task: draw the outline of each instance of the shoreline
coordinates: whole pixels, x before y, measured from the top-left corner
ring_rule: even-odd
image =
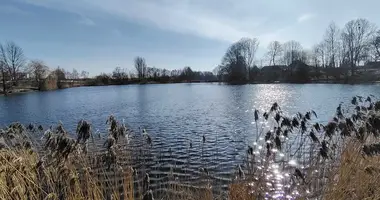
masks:
[[[0,96],[7,96],[22,94],[29,93],[38,92],[51,91],[71,88],[82,87],[88,87],[111,86],[115,86],[134,85],[167,84],[176,84],[191,83],[189,84],[196,83],[215,83],[229,85],[245,85],[268,84],[294,84],[299,85],[306,84],[304,85],[311,84],[332,84],[355,85],[375,85],[380,84],[380,81],[368,82],[355,82],[349,83],[333,81],[315,81],[304,83],[290,82],[286,81],[264,82],[254,82],[238,83],[234,83],[215,81],[194,81],[172,82],[162,82],[150,81],[148,82],[132,82],[124,84],[89,84],[77,85],[72,87],[68,87],[60,88],[49,90],[40,90],[32,88],[19,88],[12,90],[6,95],[4,93],[0,92]]]

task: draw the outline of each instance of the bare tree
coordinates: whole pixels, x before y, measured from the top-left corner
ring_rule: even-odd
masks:
[[[347,22],[342,32],[342,41],[346,44],[343,44],[347,46],[348,60],[351,67],[351,75],[354,75],[355,70],[355,66],[359,65],[360,62],[363,61],[366,56],[369,49],[370,43],[376,30],[374,25],[365,19],[357,19]]]
[[[338,48],[340,35],[340,31],[337,25],[333,22],[328,26],[324,36],[324,41],[326,46],[328,65],[331,67],[336,67],[337,52]]]
[[[327,54],[327,50],[326,46],[327,46],[325,42],[322,42],[318,44],[313,47],[313,51],[315,54],[316,58],[318,61],[318,66],[322,67],[326,67],[327,59],[326,60]]]
[[[84,79],[87,79],[89,76],[89,72],[83,70],[81,73],[81,77]]]
[[[121,67],[116,67],[112,73],[112,77],[115,79],[120,80],[124,79],[128,79],[128,75],[125,69],[119,68]]]
[[[380,59],[380,30],[378,30],[371,41],[371,47],[370,47],[372,59],[375,61],[379,61]]]
[[[64,75],[66,76],[63,76],[67,79],[73,79],[72,73],[69,71],[64,71]],[[62,68],[62,70],[63,70],[63,69]]]
[[[36,82],[40,90],[40,84],[41,80],[45,78],[47,76],[49,68],[45,65],[43,61],[39,60],[32,60],[28,65],[28,70],[32,75]]]
[[[257,38],[243,38],[241,39],[240,39],[239,43],[241,43],[243,48],[242,49],[242,55],[245,61],[247,73],[246,74],[248,80],[249,78],[249,72],[250,70],[253,66],[254,60],[259,44],[259,42]]]
[[[72,74],[70,75],[72,75],[72,79],[79,79],[79,73],[74,67]]]
[[[300,59],[302,48],[301,44],[299,42],[293,40],[286,42],[283,46],[284,55],[283,53],[284,61],[284,62],[286,65],[290,65],[291,63],[295,61],[300,60]]]
[[[20,74],[23,69],[25,65],[25,57],[23,51],[24,50],[13,42],[8,42],[5,46],[1,45],[0,46],[0,59],[7,70],[10,76],[12,81],[16,84],[17,84],[20,77]]]
[[[7,76],[7,71],[5,63],[1,60],[0,61],[0,68],[2,80],[2,88],[3,86],[2,90],[5,96],[7,93],[7,88],[6,84],[7,80],[6,82]]]
[[[220,77],[226,77],[228,81],[246,82],[249,77],[249,70],[253,65],[254,58],[258,45],[257,39],[251,39],[243,38],[237,42],[233,43],[228,49],[223,58],[221,66],[219,67],[219,71],[218,73]]]
[[[258,39],[254,38],[250,39],[251,38],[243,38],[238,42],[242,44],[242,54],[245,60],[247,67],[252,67],[253,65],[254,60],[256,52],[258,48],[259,43]]]
[[[146,70],[147,72],[147,67],[145,59],[141,57],[136,57],[134,61],[135,63],[135,70],[136,68],[138,78],[141,79],[145,78],[147,73]]]
[[[277,41],[272,41],[268,46],[268,55],[270,59],[270,61],[269,65],[276,65],[276,63],[275,63],[278,58],[279,57],[280,57],[283,51],[283,49],[281,43]]]

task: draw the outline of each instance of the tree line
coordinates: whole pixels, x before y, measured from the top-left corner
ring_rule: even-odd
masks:
[[[217,81],[232,83],[263,82],[280,80],[288,82],[308,82],[312,76],[318,78],[324,73],[337,79],[343,74],[346,78],[355,76],[359,66],[368,62],[380,62],[380,30],[372,23],[366,19],[359,18],[346,23],[344,27],[338,27],[333,21],[327,28],[320,42],[316,44],[310,49],[305,48],[298,42],[294,40],[283,43],[273,40],[267,47],[267,53],[259,61],[268,63],[268,67],[259,68],[256,53],[260,43],[257,38],[243,38],[229,46],[220,63],[213,71],[195,71],[188,67],[172,70],[149,67],[144,57],[135,57],[134,62],[134,70],[130,71],[124,68],[116,67],[110,74],[102,73],[90,79],[87,71],[80,72],[75,69],[69,71],[59,67],[54,69],[50,68],[41,60],[27,60],[21,47],[14,42],[0,43],[0,71],[2,90],[5,93],[18,85],[20,80],[33,80],[38,87],[41,81],[47,77],[53,77],[59,80],[70,79],[82,79],[87,80],[89,85],[126,84],[131,83],[157,82],[162,83],[172,82]]]
[[[149,67],[143,57],[136,57],[134,60],[134,71],[129,71],[125,68],[117,67],[110,73],[102,73],[93,78],[89,78],[89,72],[85,71],[80,72],[74,68],[72,71],[66,70],[60,67],[54,68],[48,67],[42,60],[36,59],[28,61],[22,48],[13,42],[8,42],[5,44],[0,44],[0,68],[1,88],[3,93],[6,94],[14,88],[18,87],[21,81],[28,81],[33,83],[31,85],[40,89],[41,82],[47,78],[57,79],[58,81],[70,79],[71,80],[80,79],[84,80],[86,85],[98,85],[121,84],[155,82],[161,83],[178,82],[192,82],[196,81],[203,82],[209,82],[218,80],[212,72],[194,71],[188,66],[181,69],[170,70],[153,67]]]
[[[210,82],[217,81],[217,77],[211,72],[207,71],[195,71],[191,69],[191,67],[187,66],[182,69],[178,69],[170,70],[162,68],[148,67],[146,60],[142,57],[136,57],[134,60],[134,68],[135,72],[120,67],[116,67],[111,74],[103,73],[97,76],[95,76],[93,85],[123,84],[134,83],[144,83],[151,82],[162,83],[185,82]]]
[[[293,80],[300,76],[308,75],[307,73],[310,68],[302,69],[297,69],[301,66],[312,66],[316,68],[341,68],[350,69],[350,76],[355,76],[357,67],[369,62],[376,62],[380,61],[380,30],[372,23],[366,19],[360,18],[346,22],[344,27],[340,28],[333,22],[328,26],[321,41],[310,49],[303,48],[299,42],[293,40],[283,43],[276,41],[271,41],[267,48],[267,52],[261,61],[266,61],[271,66],[281,66],[288,80]],[[246,82],[260,80],[260,70],[257,66],[257,60],[254,62],[259,43],[257,38],[244,38],[232,44],[227,50],[220,65],[214,70],[220,80],[230,82]],[[326,72],[334,72],[338,70],[323,70]],[[317,76],[319,69],[313,69]],[[348,70],[341,70],[348,76]]]

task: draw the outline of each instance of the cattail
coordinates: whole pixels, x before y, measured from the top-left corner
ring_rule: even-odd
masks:
[[[296,167],[294,175],[298,178],[300,178],[303,182],[304,184],[305,182],[305,178],[301,171],[297,168]]]
[[[327,142],[328,141],[324,140],[322,142],[322,147],[320,149],[320,154],[323,158],[327,159],[329,157],[328,154],[329,151]]]
[[[303,119],[304,117],[302,113],[299,112],[297,113],[298,119]]]
[[[208,168],[200,168],[200,171],[206,174],[207,175],[209,175],[209,173],[207,169]]]
[[[270,112],[272,112],[278,110],[279,108],[278,104],[275,102],[272,106],[270,110]]]
[[[316,113],[313,109],[311,112],[316,118],[318,118]]]
[[[282,129],[278,127],[277,129],[276,127],[276,135],[279,136],[280,136],[280,135],[282,131],[280,130]]]
[[[321,129],[319,123],[316,123],[312,126],[316,129],[315,130],[319,132]]]
[[[256,108],[254,114],[255,120],[257,122],[259,118],[259,112]]]
[[[330,138],[332,137],[332,136],[335,132],[337,127],[337,123],[335,121],[333,122],[329,122],[325,128],[326,135]]]
[[[84,144],[92,135],[91,134],[91,124],[86,121],[82,119],[78,123],[76,131],[77,135],[77,143],[80,143],[82,140]]]
[[[306,123],[303,119],[301,122],[301,126],[302,134],[307,131],[306,124]]]
[[[351,102],[353,105],[357,105],[358,104],[357,99],[357,97],[353,97],[353,100],[352,98]]]
[[[250,146],[248,146],[248,148],[247,152],[249,155],[253,155],[253,148]]]
[[[144,191],[147,191],[148,190],[150,185],[150,180],[148,172],[147,174],[146,172],[143,180],[143,185]]]
[[[372,156],[380,154],[380,143],[374,143],[376,144],[365,145],[363,146],[363,150],[364,154],[368,156]]]
[[[239,178],[241,179],[245,179],[245,175],[243,170],[242,169],[241,165],[238,165],[238,170]]]
[[[372,101],[370,96],[369,95],[365,101],[368,102],[370,102],[371,104]]]
[[[150,136],[148,135],[146,136],[147,140],[146,138],[147,142],[147,144],[151,146],[152,144],[152,140]]]
[[[313,142],[319,143],[319,140],[313,131],[311,131],[310,134],[309,134]]]
[[[36,130],[35,129],[34,125],[31,123],[27,126],[27,130],[32,131]]]
[[[267,112],[266,111],[263,115],[263,116],[265,119],[266,120],[267,120],[269,116]]]
[[[267,143],[266,146],[267,152],[267,156],[268,158],[271,154],[271,151],[273,147],[273,143]]]
[[[285,117],[283,117],[283,119],[281,123],[281,127],[285,126],[289,127],[292,126],[291,121],[289,118]]]
[[[278,113],[277,112],[274,119],[276,120],[277,124],[281,118],[280,114]]]
[[[189,145],[191,149],[192,147],[192,142],[190,140],[190,144]]]
[[[271,137],[271,131],[268,131],[265,136],[265,141],[269,141]]]
[[[280,136],[276,136],[275,141],[276,148],[279,150],[281,150],[281,141],[279,137]]]
[[[114,146],[115,142],[115,139],[111,136],[109,136],[106,140],[103,146],[104,146],[108,149],[109,149]]]
[[[152,190],[148,190],[150,191],[147,191],[144,195],[142,200],[154,200]]]
[[[306,112],[305,117],[308,121],[309,120],[311,119],[311,113],[310,112]]]
[[[338,118],[343,118],[344,117],[343,114],[341,106],[343,104],[339,104],[339,105],[336,110],[336,114]]]
[[[299,126],[299,122],[297,118],[295,116],[292,121],[292,126],[294,127],[298,127]]]
[[[206,142],[206,138],[204,134],[202,137],[203,144],[204,143]]]
[[[380,110],[380,101],[377,101],[375,104],[375,110],[378,111]]]
[[[283,132],[283,136],[287,138],[288,136],[289,130],[287,129]]]

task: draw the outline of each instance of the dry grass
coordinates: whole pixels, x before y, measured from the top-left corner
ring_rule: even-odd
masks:
[[[40,162],[37,154],[30,150],[0,150],[0,199],[63,199],[91,199],[98,200],[105,199],[112,196],[112,199],[118,199],[125,194],[127,200],[133,200],[133,180],[128,172],[124,174],[126,180],[123,185],[124,189],[120,192],[119,188],[113,185],[105,192],[105,186],[96,178],[103,176],[99,176],[87,164],[81,165],[76,162],[72,162],[66,161],[66,163],[58,166],[45,166]]]
[[[362,144],[356,141],[350,141],[344,150],[342,154],[339,168],[336,169],[336,175],[331,177],[328,188],[324,199],[348,200],[361,199],[380,199],[380,156],[364,157],[361,152]]]
[[[318,117],[313,111],[291,117],[285,116],[277,104],[273,104],[269,112],[263,113],[263,119],[259,119],[258,112],[255,111],[255,121],[263,120],[271,128],[267,131],[256,126],[258,134],[253,146],[247,148],[247,158],[244,165],[238,165],[237,176],[229,186],[227,195],[217,195],[212,188],[212,182],[196,187],[180,184],[175,181],[171,182],[159,199],[196,200],[228,199],[233,200],[251,200],[268,198],[317,199],[380,199],[380,145],[379,141],[380,129],[380,103],[361,101],[355,97],[351,102],[356,106],[354,110],[346,111],[339,105],[335,119],[325,126],[314,122],[312,116]],[[129,164],[129,153],[121,143],[129,133],[127,127],[111,116],[107,122],[109,126],[109,134],[102,151],[97,153],[88,151],[88,140],[93,138],[90,124],[82,120],[78,124],[76,139],[70,138],[61,124],[45,132],[45,140],[43,151],[38,150],[25,133],[25,128],[19,124],[13,124],[4,130],[0,130],[0,199],[99,199],[151,200],[147,194],[152,194],[149,181],[141,183],[135,181],[139,178]],[[151,145],[151,137],[145,132],[147,144]],[[35,129],[30,125],[29,130]]]

